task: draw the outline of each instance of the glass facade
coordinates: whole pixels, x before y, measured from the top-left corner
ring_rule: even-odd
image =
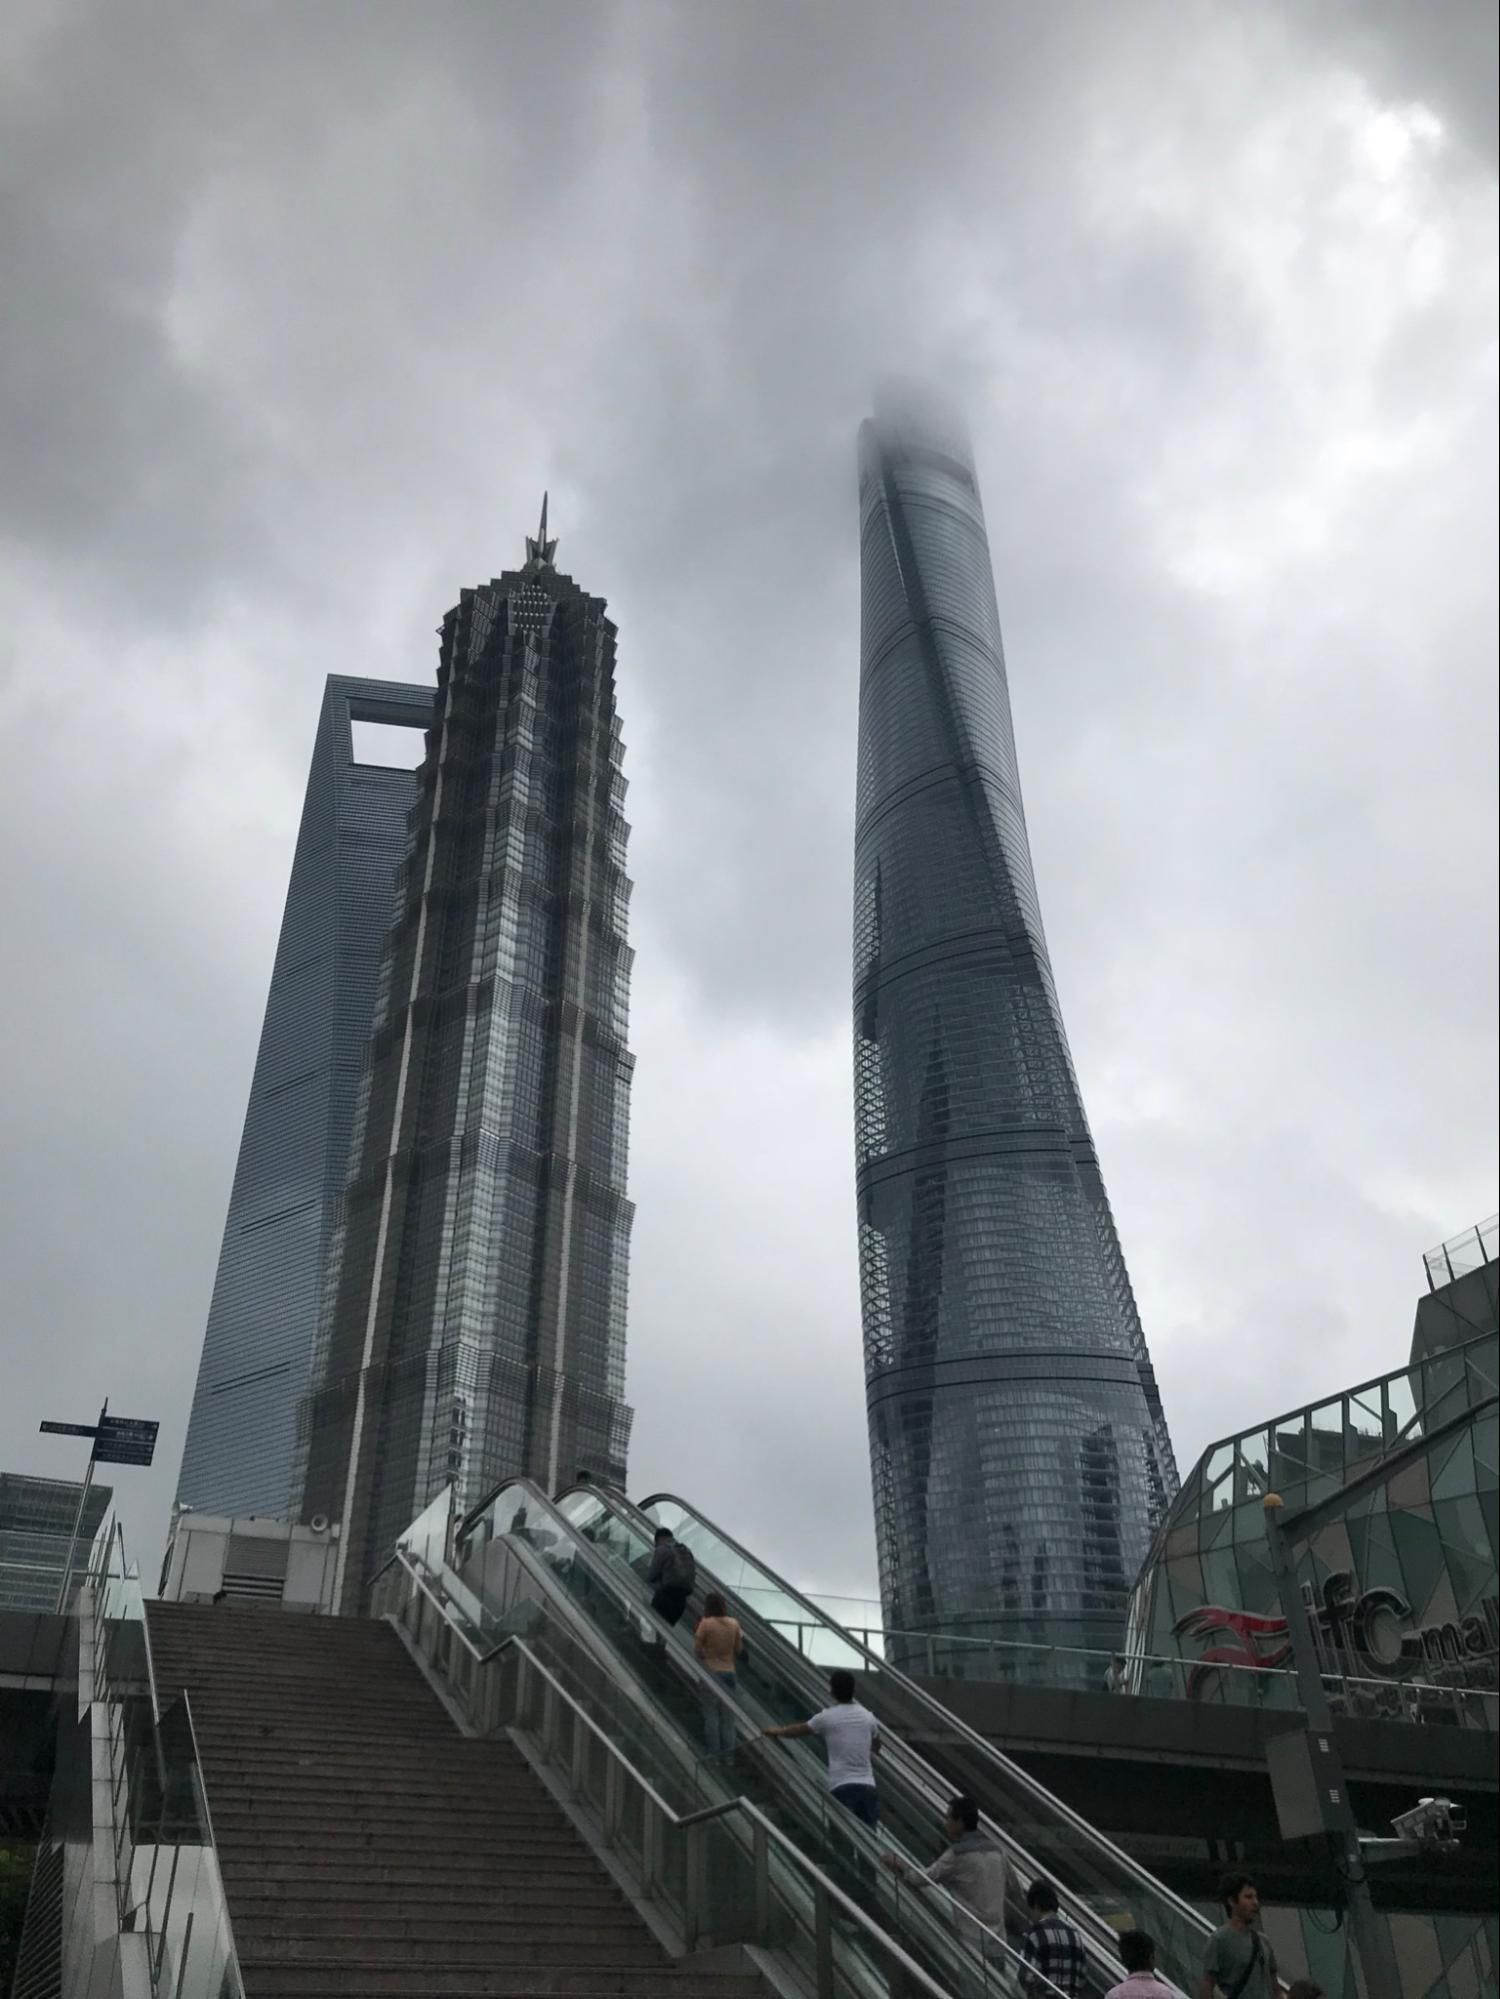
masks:
[[[442,623],[438,699],[380,973],[347,1182],[329,1261],[315,1372],[299,1435],[300,1514],[342,1521],[339,1605],[354,1610],[407,1523],[449,1482],[465,1510],[505,1476],[530,1475],[551,1489],[581,1469],[623,1483],[630,1414],[623,1400],[627,1263],[632,1210],[625,1195],[631,1058],[626,1045],[629,969],[621,733],[615,707],[615,631],[603,604],[554,568],[544,520],[524,567],[464,593]]]
[[[12,1474],[0,1474],[0,1610],[54,1612],[83,1488],[81,1483]],[[73,1551],[72,1584],[74,1591],[86,1571],[95,1535],[111,1504],[111,1488],[95,1484],[90,1487]]]
[[[1088,1644],[1117,1641],[1135,1573],[1177,1484],[1166,1423],[1068,1050],[1033,881],[985,524],[970,447],[943,412],[882,411],[860,431],[862,628],[854,930],[855,1118],[864,1351],[882,1597],[888,1626]]]
[[[1254,1702],[1275,1695],[1290,1652],[1280,1594],[1270,1566],[1263,1516],[1264,1493],[1278,1492],[1290,1513],[1330,1497],[1390,1453],[1391,1470],[1310,1535],[1299,1551],[1299,1574],[1336,1704],[1401,1720],[1493,1728],[1500,1646],[1497,1557],[1500,1553],[1500,1478],[1497,1474],[1497,1334],[1490,1332],[1405,1368],[1273,1419],[1210,1447],[1186,1480],[1137,1583],[1129,1629],[1139,1691],[1178,1692],[1168,1676],[1155,1688],[1146,1659],[1181,1659],[1187,1668],[1182,1686],[1191,1698]]]
[[[433,688],[330,675],[326,684],[177,1488],[178,1504],[212,1514],[286,1516],[291,1502],[297,1409],[306,1391],[337,1201],[347,1170],[351,1131],[383,944],[418,781],[414,770],[359,764],[354,755],[355,722],[395,725],[420,737],[433,718]]]

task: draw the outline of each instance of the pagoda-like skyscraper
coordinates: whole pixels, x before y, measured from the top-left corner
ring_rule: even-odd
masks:
[[[854,932],[855,1106],[862,1311],[878,1549],[886,1623],[894,1631],[1113,1646],[1123,1630],[1127,1593],[1177,1480],[1166,1423],[1072,1064],[1043,933],[1023,812],[993,577],[973,459],[960,427],[941,409],[884,409],[860,434],[862,625]]]
[[[603,604],[556,569],[545,504],[523,567],[463,593],[442,624],[437,699],[379,979],[346,1185],[329,1259],[314,1375],[300,1434],[300,1515],[341,1522],[340,1609],[355,1610],[402,1528],[450,1480],[467,1507],[503,1476],[531,1475],[551,1489],[581,1469],[622,1482],[631,1416],[623,1400],[627,1266],[632,1209],[625,1195],[631,1056],[626,1046],[629,970],[622,745],[615,703],[615,631]]]

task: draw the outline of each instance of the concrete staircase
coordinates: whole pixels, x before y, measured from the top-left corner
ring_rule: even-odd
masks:
[[[470,1999],[473,1994],[511,1999],[763,1999],[760,1980],[671,1961],[511,1742],[462,1737],[391,1628],[372,1621],[301,1616],[278,1609],[152,1603],[147,1613],[161,1699],[188,1690],[247,1999]]]

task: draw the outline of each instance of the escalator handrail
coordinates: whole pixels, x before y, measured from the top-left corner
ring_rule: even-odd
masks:
[[[1116,1983],[1116,1931],[1079,1891],[1059,1881],[1058,1888],[1064,1911],[1076,1925],[1085,1950],[1110,1983]],[[912,1745],[895,1733],[886,1738],[895,1746],[900,1760],[892,1759],[909,1786],[926,1799],[936,1815],[943,1802],[953,1794],[953,1780],[942,1775]],[[804,1697],[815,1704],[821,1693],[819,1672],[798,1648],[791,1646],[773,1622],[750,1606],[747,1611],[799,1680]],[[1044,1867],[1028,1849],[1021,1835],[989,1814],[981,1814],[981,1828],[997,1840],[1021,1875],[1056,1877],[1057,1869]],[[594,1498],[639,1531],[651,1531],[655,1525],[641,1507],[614,1488],[592,1482],[569,1489]],[[702,1515],[674,1495],[663,1495],[715,1534],[720,1531]],[[775,1576],[726,1534],[721,1538],[757,1571]],[[705,1567],[701,1572],[731,1597],[737,1593]],[[821,1625],[845,1635],[824,1617]],[[955,1731],[963,1726],[954,1718]],[[939,1704],[931,1703],[946,1718]]]
[[[447,1542],[450,1556],[462,1536],[502,1492],[515,1488],[526,1491],[528,1505],[536,1505],[541,1515],[552,1522],[591,1575],[600,1583],[626,1617],[639,1617],[645,1605],[627,1593],[624,1576],[579,1531],[542,1488],[529,1478],[518,1476],[500,1481],[484,1500],[451,1529]],[[685,1678],[700,1696],[707,1690],[718,1704],[737,1714],[736,1706],[718,1683],[716,1678],[688,1648],[673,1646],[669,1655],[680,1678]],[[524,1542],[512,1552],[524,1558],[523,1565],[538,1580],[555,1583],[547,1574],[544,1561],[538,1564],[535,1551]],[[576,1634],[591,1653],[596,1649],[588,1626],[580,1622]],[[560,1602],[577,1615],[566,1592],[561,1593]],[[594,1492],[603,1489],[590,1486],[576,1489]]]
[[[520,1474],[497,1482],[482,1502],[449,1527],[444,1552],[451,1560],[464,1533],[473,1527],[501,1494],[512,1490],[524,1494],[531,1524],[548,1521],[606,1593],[627,1616],[638,1616],[643,1607],[616,1563],[607,1558],[534,1480]],[[534,1558],[535,1551],[524,1541],[512,1553],[524,1557],[527,1569],[548,1588],[548,1601],[556,1591],[556,1608],[587,1652],[595,1653],[593,1634],[570,1597]],[[689,1648],[673,1644],[667,1650],[675,1672],[697,1691],[710,1686],[714,1700],[738,1714],[738,1707]],[[822,1794],[806,1771],[778,1756],[778,1784],[790,1788],[800,1810],[816,1813]],[[613,1489],[589,1481],[568,1489],[598,1500],[636,1533],[650,1532],[651,1524],[629,1517],[636,1510]],[[907,1748],[904,1753],[918,1769],[906,1775],[933,1808],[934,1816],[952,1789]],[[1014,1956],[1014,1945],[965,1909],[963,1922],[996,1942],[1007,1961]],[[1110,1954],[1090,1938],[1085,1940],[1112,1973],[1116,1967]],[[790,1650],[789,1661],[803,1672],[807,1662]],[[649,1706],[639,1710],[654,1721]],[[1020,1847],[1012,1835],[1006,1843]],[[1084,1906],[1085,1919],[1093,1916]],[[917,1919],[927,1921],[925,1910]]]
[[[519,1634],[507,1634],[490,1652],[484,1652],[450,1613],[449,1607],[406,1552],[397,1548],[373,1581],[393,1566],[399,1566],[442,1616],[450,1631],[478,1665],[487,1664],[507,1649],[514,1649],[545,1682],[605,1751],[650,1798],[671,1828],[681,1830],[702,1819],[739,1814],[785,1854],[795,1869],[807,1878],[814,1891],[823,1894],[875,1944],[877,1953],[893,1959],[930,1999],[952,1999],[950,1995],[885,1932],[755,1804],[738,1796],[704,1813],[678,1814],[603,1730]]]
[[[444,1554],[456,1560],[457,1544],[502,1493],[513,1491],[524,1495],[531,1525],[548,1521],[601,1588],[627,1617],[638,1616],[644,1606],[631,1590],[624,1574],[535,1481],[522,1475],[502,1480],[455,1526],[451,1521]],[[597,1657],[595,1636],[567,1591],[561,1590],[536,1551],[524,1541],[510,1551],[547,1590],[547,1601],[588,1653]],[[674,1644],[666,1649],[674,1671],[697,1692],[711,1687],[713,1699],[743,1719],[740,1708],[689,1648]],[[802,1813],[817,1817],[823,1794],[809,1772],[793,1760],[776,1757],[776,1781]],[[634,1534],[648,1534],[651,1527],[628,1515],[634,1510],[611,1489],[590,1482],[570,1489],[598,1500]],[[998,1945],[1005,1962],[1016,1956],[1010,1940],[964,1909],[963,1924]],[[940,1780],[930,1784],[909,1773],[909,1779],[932,1807],[936,1819],[939,1800],[948,1794]],[[930,1910],[914,1905],[909,1918],[924,1926],[930,1919]],[[648,1721],[657,1725],[650,1706],[637,1704]],[[409,1551],[398,1548],[405,1566],[414,1573]],[[491,1657],[508,1642],[504,1637],[483,1657]],[[792,1663],[801,1670],[807,1663],[791,1653]]]
[[[671,1503],[695,1520],[810,1615],[808,1621],[830,1630],[853,1649],[877,1675],[889,1678],[924,1711],[985,1756],[1004,1765],[1025,1790],[1106,1851],[1119,1867],[1172,1907],[1175,1914],[1206,1939],[1213,1927],[1200,1913],[1037,1780],[908,1677],[875,1654],[764,1563],[696,1507],[671,1492],[659,1492],[633,1505],[643,1516],[654,1503]]]
[[[655,1719],[649,1699],[640,1699],[637,1681],[617,1679],[617,1663],[609,1657],[608,1645],[581,1614],[569,1594],[560,1588],[539,1550],[524,1543],[510,1548],[510,1555],[543,1591],[541,1600],[587,1657],[612,1677],[622,1692],[630,1695],[629,1707],[652,1724]],[[700,1696],[705,1686],[711,1689],[712,1698],[733,1713],[737,1712],[728,1696],[695,1658],[676,1648],[670,1656],[681,1679],[699,1676],[693,1691]],[[640,1606],[627,1600],[621,1587],[622,1581],[590,1546],[586,1551],[585,1564],[595,1576],[601,1569],[616,1607],[629,1617],[638,1614]],[[540,1510],[553,1512],[559,1527],[572,1537],[571,1523],[552,1509],[540,1489],[521,1479],[509,1479],[497,1486],[489,1497],[516,1485],[526,1485]],[[464,1640],[479,1664],[488,1664],[507,1644],[512,1634],[504,1633],[489,1648]],[[404,1566],[416,1576],[429,1572],[427,1564],[398,1546]],[[470,1623],[462,1607],[449,1602],[448,1620],[457,1628],[459,1617]]]

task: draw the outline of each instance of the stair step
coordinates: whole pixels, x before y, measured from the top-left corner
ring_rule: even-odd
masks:
[[[321,1809],[287,1812],[273,1801],[263,1808],[235,1799],[222,1800],[210,1794],[214,1824],[224,1844],[244,1837],[262,1846],[303,1847],[330,1834],[337,1845],[405,1842],[409,1852],[415,1842],[435,1854],[452,1855],[481,1840],[489,1851],[500,1847],[515,1852],[563,1852],[586,1850],[578,1832],[563,1818],[531,1820],[484,1812],[462,1814],[437,1811],[420,1817],[401,1807],[353,1812],[342,1811],[332,1798]]]
[[[443,1966],[393,1969],[377,1961],[330,1958],[296,1963],[241,1958],[248,1999],[336,1999],[336,1995],[354,1995],[356,1999],[589,1999],[749,1999],[761,1988],[740,1974],[701,1973],[684,1966],[664,1964],[654,1968],[565,1968],[542,1963],[485,1969]]]
[[[491,1831],[518,1839],[565,1835],[575,1845],[579,1837],[560,1813],[535,1814],[507,1809],[503,1804],[432,1796],[415,1798],[397,1792],[372,1802],[343,1799],[334,1787],[321,1797],[289,1800],[269,1786],[264,1794],[222,1790],[209,1784],[210,1809],[216,1826],[242,1825],[259,1834],[282,1826],[289,1832],[334,1824],[362,1834],[387,1828],[408,1838],[415,1830],[427,1837],[452,1827],[458,1844],[476,1832]]]
[[[534,1779],[525,1765],[463,1756],[446,1756],[437,1750],[426,1756],[383,1757],[377,1749],[352,1755],[330,1748],[321,1753],[310,1744],[284,1744],[269,1740],[256,1749],[240,1749],[231,1753],[200,1737],[199,1745],[205,1767],[223,1782],[265,1781],[269,1774],[296,1787],[317,1777],[334,1784],[358,1784],[372,1779],[414,1780],[482,1791],[487,1795],[522,1796],[535,1791]]]
[[[305,1705],[291,1699],[277,1703],[258,1698],[232,1698],[188,1685],[195,1728],[200,1724],[215,1732],[228,1727],[258,1733],[267,1729],[328,1738],[352,1738],[368,1740],[459,1741],[467,1739],[430,1696],[398,1705],[365,1705],[336,1702],[331,1690]],[[172,1695],[163,1690],[163,1705],[169,1704]]]
[[[307,1938],[255,1931],[239,1942],[240,1954],[267,1965],[337,1964],[375,1968],[387,1974],[418,1970],[430,1979],[438,1969],[446,1977],[458,1972],[484,1973],[546,1966],[574,1974],[613,1974],[624,1971],[659,1972],[670,1962],[662,1948],[643,1927],[633,1937],[577,1931],[561,1945],[546,1937],[530,1944],[518,1936],[509,1948],[490,1937],[450,1933],[442,1939],[364,1939],[353,1925],[344,1935]]]
[[[315,1689],[329,1690],[330,1679],[342,1679],[344,1692],[352,1698],[367,1696],[389,1699],[427,1690],[427,1683],[404,1651],[397,1649],[387,1657],[308,1660],[264,1658],[251,1660],[195,1655],[177,1660],[154,1659],[158,1681],[165,1678],[222,1682],[267,1694],[268,1676],[303,1696]],[[352,1675],[390,1675],[389,1683],[377,1688],[349,1684]]]
[[[214,1710],[256,1715],[256,1719],[273,1719],[283,1714],[308,1719],[336,1720],[345,1714],[364,1721],[392,1714],[426,1715],[447,1730],[453,1727],[426,1684],[343,1694],[332,1676],[285,1686],[283,1698],[269,1694],[266,1685],[209,1673],[200,1676],[190,1672],[181,1676],[196,1709],[201,1703]],[[158,1675],[158,1684],[167,1685],[169,1676]]]
[[[297,1817],[298,1813],[331,1809],[363,1818],[392,1808],[423,1819],[489,1819],[498,1825],[561,1825],[558,1807],[547,1797],[521,1791],[484,1791],[480,1785],[429,1783],[341,1783],[337,1777],[295,1777],[269,1764],[257,1780],[252,1777],[231,1777],[210,1763],[205,1763],[209,1805],[216,1816],[221,1811],[252,1811]]]
[[[576,1866],[561,1857],[529,1864],[511,1859],[488,1865],[417,1871],[398,1864],[362,1864],[353,1860],[297,1861],[247,1854],[241,1857],[225,1851],[222,1872],[235,1910],[267,1903],[279,1908],[305,1904],[313,1909],[366,1894],[379,1900],[384,1909],[483,1908],[492,1904],[501,1911],[517,1902],[540,1909],[558,1905],[569,1908],[629,1906],[590,1855],[580,1855]]]
[[[236,1933],[240,1950],[259,1958],[298,1961],[310,1955],[378,1955],[385,1963],[480,1966],[535,1962],[539,1957],[574,1968],[646,1966],[662,1962],[662,1952],[635,1920],[602,1918],[594,1911],[574,1925],[558,1920],[530,1922],[518,1914],[508,1922],[487,1917],[410,1926],[380,1922],[358,1909],[340,1915],[293,1925],[257,1917],[239,1922]]]
[[[396,1865],[403,1853],[410,1854],[413,1842],[398,1831],[342,1832],[332,1820],[325,1827],[295,1829],[302,1837],[278,1836],[275,1828],[262,1825],[219,1827],[219,1843],[227,1858],[237,1855],[290,1858],[302,1852],[321,1852],[332,1861],[347,1864],[366,1861],[388,1867]],[[591,1857],[579,1840],[518,1841],[513,1837],[475,1833],[439,1847],[429,1847],[433,1857],[458,1863],[466,1857],[495,1869],[524,1854],[549,1870],[577,1855]]]
[[[477,1767],[521,1769],[528,1767],[511,1745],[466,1738],[453,1728],[423,1732],[403,1725],[394,1730],[384,1725],[367,1729],[330,1724],[314,1725],[288,1722],[223,1722],[200,1714],[195,1703],[194,1720],[197,1741],[206,1752],[210,1747],[227,1755],[258,1756],[272,1746],[292,1754],[329,1754],[351,1759],[376,1757],[410,1761],[440,1756],[450,1762],[461,1756],[472,1758],[479,1751]]]
[[[384,1643],[395,1637],[394,1627],[382,1619],[336,1619],[298,1616],[282,1610],[268,1610],[258,1616],[249,1612],[226,1620],[210,1612],[199,1616],[181,1614],[183,1607],[154,1603],[148,1613],[155,1643],[201,1646],[217,1642],[231,1644],[236,1650],[261,1650],[277,1644],[356,1649],[363,1643]]]
[[[290,1823],[311,1813],[333,1812],[364,1821],[394,1810],[424,1822],[454,1819],[468,1825],[478,1818],[491,1825],[561,1825],[558,1809],[549,1800],[520,1793],[490,1793],[469,1785],[378,1785],[339,1783],[335,1776],[311,1783],[288,1783],[285,1772],[267,1768],[260,1782],[221,1776],[211,1763],[208,1767],[208,1802],[212,1811],[247,1811],[283,1817]]]
[[[228,1658],[320,1657],[355,1658],[384,1654],[393,1648],[403,1649],[400,1637],[392,1626],[378,1622],[343,1625],[329,1621],[306,1623],[283,1618],[279,1624],[273,1621],[236,1633],[236,1626],[217,1626],[209,1618],[189,1629],[176,1628],[175,1620],[164,1624],[154,1613],[149,1617],[153,1655],[180,1656],[214,1654]]]
[[[288,1865],[282,1875],[269,1866],[246,1862],[243,1876],[225,1866],[226,1893],[232,1889],[236,1916],[265,1914],[319,1918],[329,1910],[364,1900],[388,1913],[402,1905],[392,1901],[391,1887],[421,1888],[410,1904],[416,1910],[505,1915],[515,1907],[525,1907],[552,1921],[554,1911],[570,1916],[597,1911],[630,1910],[624,1896],[611,1884],[550,1874],[540,1867],[525,1875],[509,1876],[501,1870],[476,1870],[472,1879],[457,1883],[440,1877],[416,1884],[408,1870],[343,1869],[340,1875],[309,1878],[302,1869]]]
[[[426,1762],[437,1756],[452,1765],[463,1763],[475,1768],[529,1770],[524,1758],[508,1737],[468,1738],[445,1726],[421,1740],[405,1735],[384,1740],[342,1735],[327,1727],[317,1730],[292,1729],[281,1723],[228,1724],[194,1715],[195,1731],[201,1747],[212,1745],[217,1753],[227,1758],[257,1757],[271,1744],[295,1755],[313,1755],[353,1761],[375,1755],[386,1761]]]
[[[205,1755],[228,1767],[260,1769],[270,1757],[294,1769],[308,1762],[353,1774],[370,1767],[385,1770],[429,1769],[447,1773],[469,1772],[497,1782],[528,1780],[529,1766],[513,1750],[452,1735],[425,1742],[401,1739],[384,1742],[295,1735],[275,1730],[232,1741],[201,1728],[197,1732],[198,1743]]]

